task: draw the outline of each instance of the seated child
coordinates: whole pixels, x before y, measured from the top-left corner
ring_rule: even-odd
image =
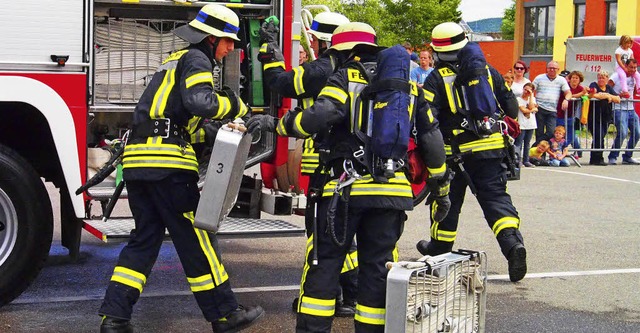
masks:
[[[530,148],[529,153],[529,160],[533,165],[540,166],[548,166],[548,162],[543,158],[543,154],[549,151],[550,145],[546,140],[541,140],[537,146]]]
[[[564,126],[557,126],[554,131],[554,137],[549,140],[550,148],[548,152],[549,156],[549,166],[561,166],[568,167],[570,164],[568,156],[568,143],[565,139],[566,131]]]

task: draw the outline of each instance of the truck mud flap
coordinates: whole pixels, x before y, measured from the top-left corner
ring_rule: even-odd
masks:
[[[305,232],[304,227],[283,220],[263,219],[237,218],[227,218],[221,224],[221,226],[217,233],[218,238],[254,238],[285,237],[304,236]],[[90,219],[84,220],[83,228],[91,234],[105,242],[116,242],[127,241],[135,231],[134,222],[134,218],[112,218],[104,222],[100,219]],[[167,232],[165,237],[170,238]]]

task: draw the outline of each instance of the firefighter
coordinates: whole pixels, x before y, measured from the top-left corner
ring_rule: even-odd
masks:
[[[446,218],[440,222],[431,220],[430,241],[422,240],[417,245],[419,251],[425,255],[436,255],[451,251],[456,237],[460,212],[467,185],[476,191],[476,197],[508,263],[510,281],[518,281],[524,278],[527,269],[526,262],[526,253],[521,232],[519,231],[520,221],[518,214],[506,189],[506,169],[502,159],[506,156],[506,143],[499,131],[495,131],[484,138],[462,126],[467,120],[458,110],[462,107],[460,91],[455,90],[453,84],[457,74],[458,62],[458,52],[469,42],[462,28],[457,23],[449,22],[437,25],[433,30],[431,46],[437,58],[436,68],[427,78],[424,85],[425,96],[430,103],[432,110],[440,123],[440,129],[444,138],[448,155],[457,158],[461,158],[461,163],[449,163],[455,173],[450,185],[451,208]],[[513,94],[505,84],[499,72],[489,65],[490,73],[489,77],[495,97],[505,114],[515,119],[518,112],[518,106]]]
[[[341,270],[352,239],[357,235],[359,264],[357,301],[355,319],[355,332],[383,332],[385,322],[386,262],[398,260],[396,244],[402,232],[406,217],[405,210],[413,209],[413,193],[405,174],[399,169],[387,183],[375,181],[367,167],[356,161],[354,148],[361,143],[351,129],[351,119],[360,109],[358,94],[367,83],[359,71],[363,63],[374,62],[377,50],[375,30],[366,23],[354,22],[341,25],[333,32],[331,48],[345,56],[347,60],[329,79],[312,106],[304,110],[298,109],[290,110],[279,120],[267,115],[252,116],[246,124],[250,131],[275,131],[280,135],[304,138],[327,130],[329,134],[321,143],[320,164],[327,172],[318,204],[317,229],[308,239],[306,252],[307,256],[303,272],[297,318],[296,332],[330,332],[335,310],[335,289],[338,284],[338,274]],[[414,84],[412,92],[415,96],[416,129],[421,154],[434,178],[444,177],[446,172],[444,146],[436,119],[432,117],[427,102]],[[317,251],[317,265],[312,260],[314,251]],[[437,199],[443,202],[449,199],[444,195]]]
[[[303,109],[311,106],[328,79],[337,67],[346,60],[340,52],[326,49],[333,32],[340,24],[348,23],[349,19],[341,14],[332,12],[321,12],[315,16],[308,32],[315,37],[312,46],[314,52],[321,55],[318,59],[300,66],[290,71],[286,71],[284,61],[277,44],[277,29],[272,22],[265,22],[260,32],[261,38],[263,42],[258,59],[263,63],[264,79],[268,87],[284,97],[297,98]],[[310,177],[309,189],[305,189],[309,199],[305,211],[305,224],[308,238],[311,234],[316,194],[323,184],[319,168],[319,156],[314,147],[314,139],[309,137],[304,140],[301,164],[301,174]],[[336,316],[343,317],[351,317],[355,315],[355,309],[357,285],[357,248],[354,241],[345,262],[340,277],[339,297],[336,306]],[[314,136],[315,141],[321,141],[324,133],[319,133]],[[293,308],[297,308],[298,298],[293,301]]]
[[[264,312],[260,306],[244,307],[238,304],[229,282],[229,277],[221,261],[215,236],[193,226],[195,210],[199,202],[198,177],[198,164],[192,147],[187,141],[190,135],[200,129],[194,117],[220,119],[231,116],[242,117],[247,113],[247,106],[231,91],[214,91],[212,70],[234,47],[234,41],[238,41],[239,19],[233,11],[223,6],[209,4],[201,8],[196,18],[188,24],[176,29],[174,34],[190,43],[189,46],[170,55],[157,70],[135,109],[132,132],[123,156],[123,177],[127,184],[129,205],[135,219],[135,232],[128,243],[122,250],[110,281],[99,313],[103,318],[101,326],[101,333],[133,331],[130,321],[133,308],[142,291],[156,259],[165,235],[165,228],[169,231],[195,298],[206,320],[212,323],[213,332],[235,332],[254,323]]]

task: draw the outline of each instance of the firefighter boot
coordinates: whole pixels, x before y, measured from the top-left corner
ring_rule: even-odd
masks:
[[[336,303],[336,307],[335,316],[338,317],[354,317],[356,311],[355,306],[356,308],[356,302],[352,300],[338,300]]]
[[[111,317],[104,316],[100,328],[100,333],[133,333],[133,328],[130,324],[129,320],[120,319]]]
[[[523,238],[519,230],[515,228],[506,228],[499,233],[497,239],[503,254],[508,261],[508,267],[509,277],[512,282],[516,282],[522,280],[525,276],[527,271],[526,256],[526,250],[524,246]]]
[[[264,310],[260,306],[250,307],[245,307],[239,304],[239,307],[226,317],[216,321],[212,322],[212,328],[214,333],[225,333],[238,332],[250,326],[264,315]]]
[[[430,241],[424,240],[420,240],[416,245],[417,250],[423,255],[428,255],[432,256],[439,255],[444,253],[451,252],[453,247],[453,242],[447,242],[431,239]]]

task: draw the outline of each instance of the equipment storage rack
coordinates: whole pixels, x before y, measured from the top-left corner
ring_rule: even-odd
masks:
[[[387,281],[385,321],[385,333],[485,333],[485,321],[487,266],[486,253],[464,250],[457,251],[435,256],[426,256],[414,262],[390,263],[386,266],[390,268]]]

